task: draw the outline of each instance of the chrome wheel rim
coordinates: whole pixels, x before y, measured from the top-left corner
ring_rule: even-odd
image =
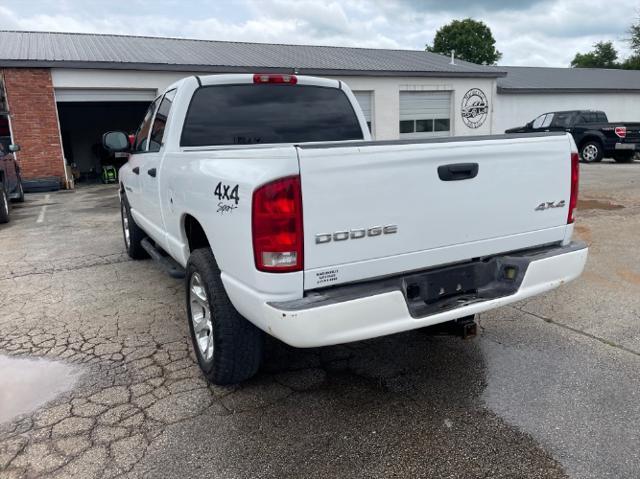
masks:
[[[4,211],[8,213],[9,209],[8,198],[6,193],[3,189],[2,191],[2,195],[3,205]]]
[[[126,208],[124,204],[122,204],[121,208],[122,214],[122,218],[124,238],[127,249],[130,247],[130,238],[129,221],[128,214]]]
[[[594,145],[590,144],[590,145],[585,146],[582,152],[583,159],[588,162],[592,162],[593,160],[594,162],[597,157],[599,149]]]
[[[190,278],[189,291],[190,313],[196,343],[201,356],[206,361],[211,360],[214,351],[213,332],[211,310],[204,285],[199,273],[194,272]]]

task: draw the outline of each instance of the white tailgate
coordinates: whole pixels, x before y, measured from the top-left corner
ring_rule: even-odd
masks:
[[[397,142],[349,146],[305,146],[298,149],[302,186],[305,244],[305,289],[376,277],[510,251],[563,240],[565,233],[570,191],[570,138],[564,135],[539,137],[416,143]],[[397,224],[397,233],[317,244],[315,235]],[[438,166],[460,163],[477,163],[479,169],[476,178],[444,182],[438,175]],[[536,211],[538,204],[549,202],[557,203],[564,200],[565,206]]]

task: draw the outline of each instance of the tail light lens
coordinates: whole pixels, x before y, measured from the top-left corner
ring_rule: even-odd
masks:
[[[571,191],[570,195],[568,215],[567,220],[567,224],[571,224],[575,221],[574,214],[577,204],[578,197],[579,175],[579,154],[576,152],[571,152]]]
[[[255,263],[258,270],[268,272],[284,272],[301,271],[303,267],[303,234],[302,211],[300,176],[293,176],[280,179],[264,185],[257,189],[253,194],[252,209],[252,232]]]
[[[253,79],[253,84],[268,83],[289,84],[293,85],[297,84],[297,78],[295,75],[279,74],[254,74]]]
[[[615,129],[614,130],[616,135],[620,138],[625,138],[626,136],[627,130],[626,132],[626,127],[622,126],[624,127],[615,127]]]

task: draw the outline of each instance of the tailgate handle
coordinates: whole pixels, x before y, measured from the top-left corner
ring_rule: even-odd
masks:
[[[456,181],[474,178],[478,175],[479,165],[476,163],[460,163],[456,164],[452,164],[440,166],[438,168],[438,172],[439,178],[443,181]]]

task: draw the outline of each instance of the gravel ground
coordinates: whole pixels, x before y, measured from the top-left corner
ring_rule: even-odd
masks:
[[[0,419],[0,477],[354,477],[545,477],[640,477],[640,251],[635,244],[640,225],[640,164],[603,164],[582,166],[581,205],[576,235],[591,245],[588,268],[580,279],[552,293],[481,315],[480,336],[473,340],[429,336],[417,331],[342,346],[305,350],[292,349],[274,340],[269,340],[263,369],[257,377],[239,387],[213,387],[201,378],[189,345],[182,283],[166,276],[151,261],[131,262],[123,251],[116,189],[111,186],[84,187],[72,192],[27,195],[27,202],[14,208],[12,222],[0,228],[0,296],[1,401],[21,408],[21,415]],[[59,387],[38,387],[51,382],[50,370],[60,371]]]

